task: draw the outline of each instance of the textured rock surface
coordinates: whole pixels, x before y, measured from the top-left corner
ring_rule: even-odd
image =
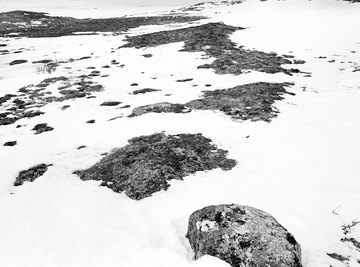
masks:
[[[14,183],[14,186],[18,186],[23,185],[24,182],[32,182],[36,179],[41,176],[47,171],[49,166],[52,166],[52,164],[39,164],[27,170],[21,171],[17,177]]]
[[[221,168],[224,170],[230,170],[236,165],[236,161],[231,159],[226,159],[227,151],[219,149],[212,143],[210,139],[204,137],[200,134],[190,134],[168,135],[161,133],[157,133],[152,135],[136,137],[129,140],[129,145],[115,150],[93,166],[88,169],[74,172],[83,180],[99,180],[103,181],[102,185],[106,186],[116,192],[125,192],[131,199],[140,199],[151,196],[155,192],[166,189],[170,186],[168,181],[174,179],[181,180],[188,175],[200,171],[210,170],[216,168]]]
[[[234,267],[301,267],[301,251],[300,246],[292,235],[283,227],[269,214],[263,211],[247,206],[243,206],[233,204],[227,205],[209,206],[195,212],[190,216],[187,237],[195,254],[195,260],[206,254],[217,257],[225,261]]]

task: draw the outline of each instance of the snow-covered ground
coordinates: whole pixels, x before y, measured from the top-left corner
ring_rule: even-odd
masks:
[[[232,40],[248,48],[281,54],[291,54],[306,61],[299,69],[312,74],[310,78],[301,74],[289,75],[252,72],[236,76],[215,74],[212,70],[196,68],[205,62],[201,53],[176,52],[182,47],[181,43],[146,49],[119,48],[124,42],[124,35],[114,36],[110,34],[29,39],[0,39],[0,43],[6,43],[11,51],[26,48],[21,54],[0,55],[0,96],[17,91],[20,87],[38,83],[46,78],[62,76],[73,77],[92,72],[86,67],[96,67],[105,77],[94,77],[106,89],[91,99],[84,98],[51,103],[39,109],[46,114],[29,119],[22,119],[14,124],[0,127],[0,266],[47,266],[112,266],[135,267],[144,265],[157,267],[172,266],[220,267],[229,265],[209,255],[196,262],[192,260],[192,251],[185,237],[189,215],[194,211],[207,205],[231,203],[254,206],[271,214],[293,234],[302,247],[303,266],[308,267],[345,265],[329,257],[326,253],[335,253],[352,257],[348,266],[359,266],[360,254],[351,244],[340,242],[343,235],[341,226],[360,218],[360,70],[360,17],[360,4],[328,0],[317,1],[291,0],[285,1],[251,1],[231,6],[210,6],[197,13],[211,18],[199,23],[223,21],[227,24],[248,28],[232,34]],[[216,170],[198,173],[179,181],[172,181],[169,190],[155,193],[152,197],[137,201],[99,186],[99,182],[83,182],[72,171],[87,168],[102,158],[101,154],[125,145],[130,138],[161,131],[171,134],[182,133],[202,133],[220,147],[229,150],[229,157],[238,160],[238,165],[231,171]],[[232,120],[221,112],[199,111],[183,114],[148,114],[133,118],[126,117],[136,106],[160,102],[184,103],[199,97],[206,84],[212,84],[211,89],[222,89],[257,81],[280,82],[295,82],[289,90],[297,94],[275,104],[281,114],[270,123]],[[15,188],[13,183],[19,171],[26,169],[40,163],[54,164],[46,173],[34,182]],[[91,58],[66,64],[73,69],[58,68],[53,74],[39,73],[32,61],[46,59],[62,61],[86,56]],[[177,27],[185,25],[165,25],[132,29],[129,34],[138,34]],[[36,124],[46,122],[56,130],[36,135],[31,130]],[[107,100],[121,101],[123,105],[132,105],[127,109],[99,106]],[[163,91],[133,96],[131,91],[142,88],[155,88]],[[11,66],[7,63],[17,59],[27,59],[28,63]],[[3,142],[17,140],[18,144],[13,147],[3,147]],[[189,83],[177,83],[176,79],[193,78]],[[126,66],[110,65],[114,59]],[[143,54],[153,54],[152,58],[144,58]],[[360,235],[360,226],[352,234]],[[65,105],[71,105],[66,111],[60,108]],[[104,69],[100,67],[108,64],[113,67]],[[94,124],[85,123],[91,119],[96,120]],[[84,150],[76,148],[86,144]]]

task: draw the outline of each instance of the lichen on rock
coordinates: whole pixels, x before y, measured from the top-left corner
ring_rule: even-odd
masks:
[[[209,206],[194,212],[190,217],[188,227],[187,237],[194,252],[194,258],[197,259],[204,255],[210,255],[220,258],[234,267],[267,267],[271,266],[284,267],[301,267],[301,249],[295,238],[268,213],[252,207],[231,204],[225,205]]]
[[[200,171],[204,171],[219,168],[226,170],[231,170],[236,164],[236,160],[226,158],[228,151],[219,149],[212,143],[211,139],[205,137],[200,134],[189,134],[167,135],[163,133],[156,133],[151,135],[136,137],[129,140],[129,144],[124,147],[115,150],[106,156],[99,162],[87,169],[74,172],[83,180],[94,180],[103,181],[101,185],[106,186],[116,192],[125,192],[130,198],[138,200],[152,195],[152,194],[161,190],[167,190],[170,186],[168,181],[175,179],[181,180],[188,175]]]

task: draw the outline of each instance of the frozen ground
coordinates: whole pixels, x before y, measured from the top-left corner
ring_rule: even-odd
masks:
[[[46,114],[32,118],[25,118],[12,125],[0,126],[0,144],[17,139],[17,146],[0,148],[0,266],[127,266],[131,267],[142,266],[228,266],[222,261],[208,256],[194,263],[190,247],[185,237],[188,217],[195,210],[211,204],[234,203],[253,206],[271,214],[293,234],[302,247],[303,266],[307,267],[332,266],[359,266],[360,252],[351,243],[339,241],[344,236],[341,226],[360,219],[360,81],[360,5],[337,1],[295,1],[251,1],[227,7],[207,5],[205,9],[192,13],[208,15],[210,19],[199,23],[223,21],[228,24],[248,28],[232,35],[232,40],[246,47],[281,54],[291,54],[306,61],[299,69],[311,73],[311,78],[299,73],[293,76],[252,72],[236,76],[215,74],[212,70],[197,69],[198,65],[205,64],[201,53],[176,52],[182,47],[181,43],[146,49],[119,48],[124,42],[124,35],[114,36],[110,34],[30,39],[1,38],[0,43],[9,44],[4,49],[15,51],[25,48],[22,53],[0,55],[0,96],[30,84],[36,84],[48,77],[66,76],[71,78],[90,73],[94,67],[107,77],[98,76],[92,79],[105,87],[105,91],[92,94],[97,98],[83,98],[47,104],[39,109]],[[198,173],[181,181],[173,181],[169,190],[157,193],[138,202],[99,186],[99,182],[84,182],[71,172],[93,165],[101,158],[101,154],[126,144],[129,138],[161,131],[171,134],[184,133],[202,133],[220,147],[229,150],[229,157],[237,160],[238,164],[233,170],[225,172],[220,170]],[[184,103],[199,97],[202,90],[230,88],[238,85],[256,81],[295,82],[289,90],[297,94],[275,104],[281,114],[270,123],[232,120],[220,112],[200,111],[184,114],[148,114],[134,118],[126,118],[136,106],[165,101],[176,103]],[[32,183],[14,188],[13,183],[18,172],[40,163],[54,164],[45,174]],[[63,61],[87,56],[92,58],[67,63],[59,67],[51,74],[39,72],[32,61],[44,59]],[[138,34],[177,27],[166,25],[133,29],[129,34]],[[47,123],[55,129],[36,136],[31,130],[37,123]],[[120,101],[131,108],[107,107],[99,105],[107,100]],[[130,93],[140,88],[155,88],[163,90],[136,96]],[[329,257],[326,253],[335,253],[351,258],[343,263]],[[29,63],[8,66],[14,59],[26,59]],[[352,235],[359,240],[360,230],[360,225],[352,229]],[[176,79],[194,78],[189,83],[177,83]],[[67,110],[60,109],[65,105],[71,105]],[[110,64],[115,58],[120,64]],[[94,118],[95,124],[85,123]],[[112,68],[100,68],[108,64]],[[144,54],[153,54],[149,59]]]

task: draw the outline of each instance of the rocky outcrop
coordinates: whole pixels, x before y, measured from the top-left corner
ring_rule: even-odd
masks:
[[[292,235],[269,214],[256,208],[232,204],[228,205],[209,206],[195,212],[190,216],[188,228],[187,237],[195,254],[194,258],[197,259],[204,255],[210,255],[220,258],[234,267],[301,267],[301,251],[300,246]]]
[[[110,153],[93,166],[85,170],[76,171],[75,173],[83,180],[96,180],[103,181],[102,185],[106,186],[116,192],[125,192],[130,198],[138,200],[150,196],[154,193],[161,190],[165,190],[171,185],[167,182],[174,179],[181,180],[186,176],[193,173],[218,168],[225,170],[230,170],[236,165],[236,161],[231,159],[227,159],[227,150],[218,149],[211,140],[199,134],[190,134],[168,135],[161,133],[157,133],[152,135],[136,137],[129,140],[129,144]]]

